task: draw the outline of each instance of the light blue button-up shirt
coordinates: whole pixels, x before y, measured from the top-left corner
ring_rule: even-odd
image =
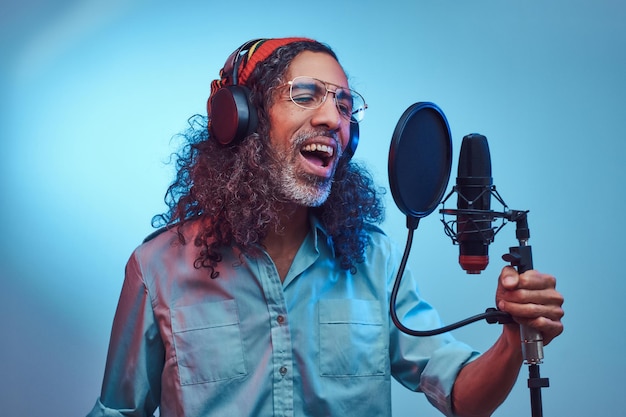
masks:
[[[479,354],[447,334],[422,338],[408,336],[398,331],[389,318],[389,298],[400,261],[400,252],[379,229],[373,228],[364,263],[357,264],[357,273],[353,275],[339,268],[334,259],[332,243],[318,222],[313,218],[311,230],[297,253],[283,283],[267,253],[256,257],[245,256],[235,249],[224,250],[218,279],[211,279],[206,270],[193,268],[198,249],[193,244],[181,245],[173,231],[166,232],[138,247],[130,258],[114,322],[101,395],[89,416],[150,416],[158,406],[162,417],[231,416],[378,416],[391,416],[391,375],[410,389],[424,392],[430,401],[445,414],[451,416],[451,390],[458,371]],[[411,275],[406,271],[397,301],[398,316],[408,328],[431,329],[441,325],[437,312],[420,297]]]

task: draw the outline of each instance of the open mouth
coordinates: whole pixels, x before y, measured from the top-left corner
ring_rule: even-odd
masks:
[[[301,153],[306,160],[315,165],[322,167],[328,167],[332,160],[335,152],[335,149],[331,146],[323,144],[317,143],[311,143],[304,145],[301,149]]]

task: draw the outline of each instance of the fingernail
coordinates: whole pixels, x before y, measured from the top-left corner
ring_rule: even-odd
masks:
[[[508,286],[513,286],[517,284],[517,281],[515,277],[510,275],[508,275],[503,278],[503,284],[507,285]]]

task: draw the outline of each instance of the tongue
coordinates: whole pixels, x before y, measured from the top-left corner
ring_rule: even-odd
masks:
[[[303,157],[308,161],[313,164],[319,166],[326,166],[324,159],[319,156],[318,154],[311,152],[302,152]]]

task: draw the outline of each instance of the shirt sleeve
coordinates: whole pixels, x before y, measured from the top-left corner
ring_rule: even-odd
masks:
[[[418,337],[408,335],[400,331],[392,322],[390,328],[390,356],[392,372],[395,379],[410,390],[423,392],[429,401],[445,415],[451,417],[455,416],[452,409],[451,396],[453,386],[459,372],[463,366],[478,357],[479,353],[467,345],[458,341],[449,333],[434,336]],[[429,330],[443,327],[438,312],[420,296],[417,286],[408,268],[403,277],[396,302],[397,315],[401,323],[406,327],[417,330]]]
[[[152,416],[159,404],[161,389],[160,377],[164,366],[164,348],[155,319],[149,294],[143,279],[135,252],[126,265],[126,273],[113,324],[110,341],[101,395],[88,417],[127,416]]]

